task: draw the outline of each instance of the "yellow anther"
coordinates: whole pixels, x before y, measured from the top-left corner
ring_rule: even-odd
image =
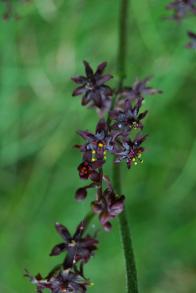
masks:
[[[143,163],[145,161],[142,160],[139,162]]]
[[[92,162],[96,161],[96,158],[92,158],[91,160]]]
[[[138,158],[141,158],[142,154],[140,152],[138,155]]]
[[[97,152],[94,150],[92,150],[92,154],[95,154]]]
[[[134,158],[131,160],[134,162],[137,160]]]
[[[135,160],[134,164],[137,165],[138,164]]]
[[[101,148],[104,146],[103,143],[98,143],[98,147],[102,147]]]
[[[76,245],[76,241],[74,240],[72,240],[70,244],[69,242],[69,246],[71,247],[74,247]]]
[[[90,286],[94,286],[94,283],[92,282],[91,281]]]
[[[107,151],[104,151],[104,155],[106,155]]]
[[[108,159],[107,158],[107,156],[104,156],[104,160]]]

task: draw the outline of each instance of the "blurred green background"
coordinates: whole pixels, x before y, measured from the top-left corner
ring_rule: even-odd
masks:
[[[14,1],[21,19],[0,20],[0,166],[0,249],[1,253],[0,278],[0,292],[8,293],[21,292],[34,292],[34,288],[23,276],[23,269],[27,268],[34,274],[40,272],[44,274],[62,259],[48,257],[50,250],[60,239],[54,228],[55,221],[62,222],[72,230],[89,209],[89,203],[94,196],[91,192],[86,202],[78,203],[74,200],[74,191],[85,182],[80,181],[76,169],[81,159],[80,153],[71,146],[82,140],[74,133],[78,128],[94,130],[97,118],[93,111],[80,107],[80,98],[72,98],[71,94],[74,86],[69,77],[83,73],[82,60],[86,59],[94,66],[103,61],[108,60],[108,71],[114,73],[113,85],[117,82],[116,67],[119,4],[119,0],[37,0],[32,3],[22,4]],[[135,79],[153,75],[152,85],[163,90],[164,95],[146,98],[145,106],[150,112],[146,122],[146,132],[150,134],[143,164],[128,170],[123,166],[123,190],[127,197],[127,208],[133,236],[140,287],[140,292],[149,293],[196,293],[196,215],[195,192],[196,156],[195,130],[196,126],[195,111],[195,87],[196,57],[195,52],[185,49],[186,37],[186,30],[194,27],[193,19],[188,19],[181,25],[165,20],[167,13],[164,8],[168,1],[144,0],[131,0],[129,12],[129,46],[127,64],[128,75],[127,84],[131,84]],[[125,272],[117,219],[111,233],[100,232],[100,249],[86,268],[86,273],[96,285],[88,290],[93,293],[104,292],[121,293],[125,292]],[[90,229],[94,231],[100,225],[95,221]],[[106,173],[110,174],[111,165],[109,160]],[[4,5],[0,3],[1,15],[4,11]]]

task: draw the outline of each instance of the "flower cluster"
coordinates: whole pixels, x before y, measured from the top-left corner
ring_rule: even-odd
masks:
[[[173,15],[169,18],[176,20],[176,21],[180,21],[190,15],[196,15],[196,0],[174,0],[166,6],[167,9],[172,11],[173,13]],[[195,49],[196,47],[195,42],[196,44],[196,37],[195,33],[191,32],[188,32],[188,36],[190,40],[186,47],[189,48]]]
[[[99,118],[94,132],[80,130],[78,133],[83,140],[82,144],[74,145],[82,153],[82,160],[78,167],[79,177],[84,180],[89,180],[88,184],[77,189],[75,196],[78,201],[82,200],[86,198],[89,189],[96,189],[96,196],[91,203],[92,214],[98,215],[99,220],[105,231],[110,231],[112,227],[111,221],[121,213],[123,212],[125,199],[123,195],[117,194],[113,187],[110,179],[104,172],[104,167],[109,155],[113,156],[114,163],[118,164],[124,161],[128,168],[143,162],[142,157],[144,150],[143,143],[147,136],[142,133],[144,127],[143,121],[149,111],[143,110],[143,102],[146,95],[152,95],[161,93],[161,91],[153,88],[148,85],[150,78],[135,82],[132,86],[124,87],[120,89],[113,89],[104,84],[112,78],[110,74],[103,75],[107,62],[101,63],[94,72],[88,62],[84,61],[86,76],[80,76],[72,78],[80,86],[75,89],[73,93],[74,96],[82,95],[82,105],[86,105],[94,108],[98,111]],[[77,227],[73,236],[70,232],[63,224],[56,223],[56,230],[62,239],[62,241],[53,247],[49,256],[56,256],[65,253],[63,262],[58,265],[45,277],[40,274],[33,276],[26,270],[25,274],[36,287],[38,293],[42,293],[46,288],[52,293],[85,293],[92,284],[84,275],[84,267],[95,253],[98,245],[98,241],[95,235],[90,235],[86,233],[89,222],[89,216],[87,216]],[[111,101],[114,94],[115,96],[114,102]],[[106,112],[108,117],[103,117]]]
[[[82,154],[82,162],[78,165],[78,170],[80,178],[85,180],[89,179],[91,183],[79,188],[76,192],[76,200],[82,200],[86,198],[88,189],[93,188],[97,188],[96,198],[91,204],[93,212],[98,215],[101,223],[106,231],[110,230],[112,226],[110,221],[123,211],[124,203],[124,196],[116,194],[109,179],[103,172],[103,168],[109,154],[113,156],[115,163],[125,162],[128,168],[143,162],[142,157],[144,150],[143,143],[147,136],[142,134],[143,126],[143,121],[149,111],[143,111],[143,103],[145,96],[157,94],[161,93],[161,91],[153,88],[148,85],[150,78],[135,82],[132,86],[124,87],[117,91],[110,89],[110,93],[115,93],[116,97],[114,105],[111,104],[108,114],[107,121],[103,115],[96,125],[95,132],[84,131],[80,130],[78,133],[84,141],[83,144],[74,145],[79,149]],[[101,76],[103,70],[107,63],[101,63],[94,74],[90,64],[84,61],[87,77],[80,77],[73,78],[74,81],[83,83],[82,87],[74,89],[74,94],[85,94],[82,98],[82,105],[86,99],[86,95],[88,92],[88,103],[99,110],[105,109],[108,101],[108,91],[104,92],[100,82],[96,83],[100,80],[105,82],[111,78],[111,75]],[[96,102],[95,96],[102,97],[101,104]],[[104,190],[103,183],[107,184]],[[94,85],[89,87],[89,82]]]
[[[56,223],[56,229],[59,235],[62,237],[63,241],[62,243],[55,245],[50,254],[50,256],[56,256],[64,252],[67,253],[62,264],[58,265],[44,278],[39,274],[34,277],[32,276],[26,271],[25,276],[29,277],[30,281],[37,287],[37,292],[42,293],[44,289],[49,289],[53,293],[61,293],[65,292],[80,293],[86,292],[87,287],[91,285],[90,281],[84,277],[83,267],[89,260],[91,256],[93,256],[97,248],[98,242],[96,238],[89,235],[84,235],[87,228],[87,220],[85,219],[80,223],[76,229],[75,233],[71,235],[68,229],[62,224]]]
[[[77,96],[82,95],[81,105],[87,105],[91,107],[96,107],[97,109],[100,113],[101,114],[109,109],[111,104],[112,92],[111,88],[107,85],[104,84],[111,79],[112,75],[108,74],[104,75],[103,73],[107,64],[108,63],[104,62],[99,65],[94,73],[91,67],[88,62],[84,61],[85,70],[86,76],[77,76],[72,78],[72,80],[76,83],[80,85],[80,86],[76,88],[73,92],[72,96]]]

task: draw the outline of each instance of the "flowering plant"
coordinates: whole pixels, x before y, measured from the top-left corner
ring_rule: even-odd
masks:
[[[135,82],[132,86],[125,86],[115,89],[106,84],[112,77],[112,75],[104,73],[107,63],[105,62],[101,63],[94,72],[89,63],[84,60],[84,64],[86,76],[78,76],[71,78],[75,83],[81,85],[73,91],[73,96],[82,96],[81,103],[83,106],[87,106],[96,110],[99,118],[94,132],[81,130],[77,132],[85,142],[74,146],[82,153],[82,160],[77,168],[81,180],[89,180],[88,184],[78,188],[75,194],[76,199],[80,201],[85,199],[90,188],[95,189],[95,197],[91,204],[91,209],[93,214],[98,216],[101,224],[105,231],[110,231],[112,227],[111,221],[123,212],[125,204],[125,196],[120,194],[113,185],[108,175],[105,174],[104,169],[108,155],[114,156],[114,164],[125,162],[129,170],[132,166],[143,162],[142,156],[145,150],[143,144],[147,137],[143,132],[144,125],[143,121],[148,112],[143,110],[143,102],[146,95],[158,94],[162,91],[153,88],[148,85],[150,78]],[[42,292],[46,287],[54,293],[69,292],[86,292],[87,288],[91,283],[84,275],[83,268],[98,248],[98,241],[96,235],[90,235],[86,234],[87,227],[90,220],[87,216],[78,226],[72,237],[67,228],[61,224],[56,223],[56,230],[62,238],[63,242],[55,246],[50,253],[52,257],[66,252],[66,255],[63,262],[50,272],[48,276],[44,278],[39,274],[33,278],[27,271],[25,275],[29,277],[32,283],[36,285],[38,292]]]

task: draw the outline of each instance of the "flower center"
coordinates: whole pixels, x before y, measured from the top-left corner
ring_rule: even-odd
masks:
[[[91,161],[94,162],[98,159],[102,159],[106,160],[107,156],[106,157],[107,151],[105,149],[105,145],[104,143],[99,141],[95,147],[96,148],[91,151],[92,156]]]
[[[143,159],[141,159],[142,153],[140,152],[139,151],[136,155],[135,153],[133,158],[132,159],[132,163],[133,161],[134,165],[138,165],[138,163],[143,163]]]
[[[76,242],[74,239],[69,243],[69,247],[75,247],[77,243]]]

